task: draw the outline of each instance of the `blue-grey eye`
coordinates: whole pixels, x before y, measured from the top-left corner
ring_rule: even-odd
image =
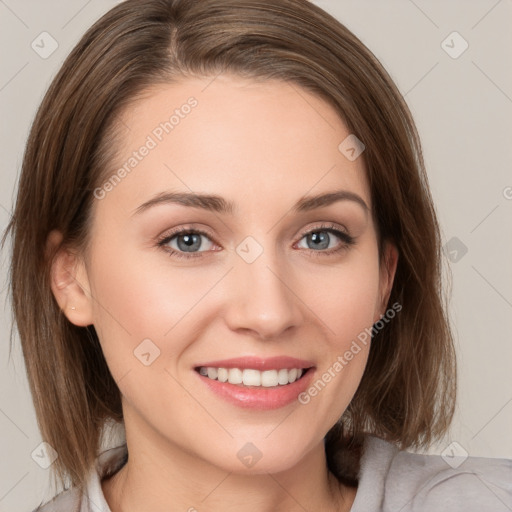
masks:
[[[213,244],[206,233],[199,232],[195,230],[186,230],[188,231],[183,231],[172,234],[162,241],[160,245],[164,245],[174,250],[187,253],[200,252],[211,250]],[[209,241],[210,247],[204,247],[203,238]],[[200,248],[204,251],[199,251]]]

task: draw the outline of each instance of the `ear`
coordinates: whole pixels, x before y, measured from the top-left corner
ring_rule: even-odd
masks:
[[[385,242],[384,245],[382,262],[380,267],[379,302],[377,305],[377,311],[378,315],[374,320],[374,322],[378,321],[385,312],[386,310],[393,285],[398,261],[398,251],[395,245],[390,242]]]
[[[78,326],[87,326],[93,324],[92,305],[92,299],[85,265],[82,258],[70,249],[62,246],[62,234],[54,229],[48,236],[46,245],[47,255],[57,251],[52,259],[50,275],[51,287],[53,293],[59,306],[70,322]]]

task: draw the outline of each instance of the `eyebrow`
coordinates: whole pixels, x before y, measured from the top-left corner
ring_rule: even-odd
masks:
[[[233,215],[237,210],[236,203],[229,201],[222,197],[217,195],[181,192],[164,192],[157,195],[145,202],[135,209],[132,215],[140,214],[158,205],[165,204],[176,204],[224,214]],[[365,212],[369,212],[369,208],[365,201],[358,195],[350,191],[342,190],[335,191],[311,196],[304,196],[298,200],[292,208],[293,212],[298,213],[307,212],[319,208],[326,207],[338,201],[351,201],[361,206]]]

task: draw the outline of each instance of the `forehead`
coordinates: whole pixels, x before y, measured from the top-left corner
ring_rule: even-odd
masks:
[[[321,98],[294,84],[276,80],[258,82],[231,75],[221,75],[215,78],[187,79],[176,83],[155,85],[122,113],[119,119],[120,136],[118,142],[117,155],[105,175],[115,178],[105,198],[96,208],[117,207],[127,214],[154,194],[166,191],[201,192],[221,195],[241,206],[240,215],[295,203],[301,196],[334,190],[345,189],[361,195],[370,208],[370,196],[362,158],[349,159],[342,150],[351,134],[335,110]]]

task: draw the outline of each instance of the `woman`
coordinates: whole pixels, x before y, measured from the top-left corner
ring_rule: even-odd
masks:
[[[451,510],[508,510],[512,505],[511,460],[470,459],[456,464],[439,457],[407,453],[406,448],[426,448],[446,433],[454,411],[456,372],[452,337],[444,309],[440,278],[440,238],[414,122],[395,85],[369,50],[339,22],[306,0],[126,0],[107,13],[87,32],[65,62],[42,102],[28,140],[14,215],[6,233],[13,234],[12,275],[13,304],[40,429],[52,455],[54,476],[72,486],[37,511],[299,510],[439,510],[449,501]],[[126,443],[99,454],[104,429],[111,419],[125,425]]]

